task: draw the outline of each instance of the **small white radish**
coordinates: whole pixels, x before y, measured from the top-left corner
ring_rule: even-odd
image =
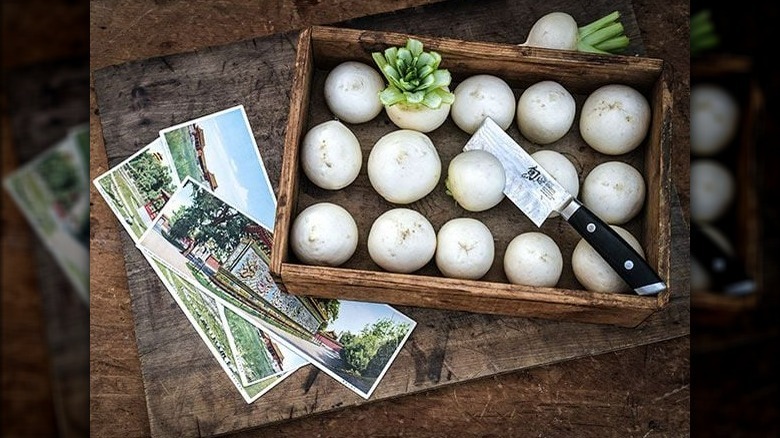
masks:
[[[392,122],[399,128],[415,130],[420,132],[427,133],[436,129],[444,123],[450,113],[451,108],[451,104],[442,103],[438,108],[433,109],[421,104],[395,103],[397,104],[385,106],[386,113]]]
[[[553,287],[558,283],[562,272],[563,262],[561,251],[553,239],[541,232],[527,232],[517,236],[509,243],[504,256],[504,271],[511,283],[530,286]]]
[[[650,125],[651,115],[649,103],[645,97],[635,89],[629,86],[620,84],[609,84],[601,87],[591,93],[583,104],[579,123],[580,133],[584,141],[598,152],[609,155],[618,155],[626,153],[634,149],[640,145],[646,136]]]
[[[425,196],[435,188],[440,178],[441,172],[441,163],[437,150],[428,136],[420,132],[412,130],[396,130],[385,135],[376,142],[369,155],[367,166],[367,172],[371,185],[383,198],[392,203],[399,204],[406,204],[414,202]]]
[[[469,77],[456,86],[454,92],[455,98],[450,111],[453,122],[461,129],[469,134],[473,134],[485,118],[489,117],[505,130],[509,128],[515,116],[516,100],[513,92],[509,85],[502,79],[496,76],[485,74],[480,74]]]
[[[379,216],[373,223],[369,233],[367,244],[369,255],[376,264],[387,271],[401,273],[410,273],[423,267],[433,258],[437,244],[435,231],[429,221],[421,214],[413,210],[405,208],[396,208],[388,211]]]
[[[558,152],[550,150],[540,150],[530,155],[537,162],[560,184],[574,197],[578,196],[580,187],[579,180],[579,176],[576,168],[567,157]],[[560,214],[554,211],[550,213],[549,217],[556,217]]]
[[[363,63],[354,61],[347,61],[340,64],[330,71],[325,81],[324,88],[325,102],[332,113],[339,119],[347,123],[360,124],[374,119],[381,111],[383,107],[379,99],[379,94],[384,87],[384,82],[380,74],[373,68]]]
[[[310,205],[296,217],[291,230],[291,249],[298,258],[305,263],[314,265],[339,266],[348,260],[353,254],[356,249],[358,241],[358,231],[357,226],[351,214],[344,208],[333,203],[324,202]]]
[[[504,197],[503,191],[506,185],[505,170],[500,161],[492,154],[483,150],[462,151],[450,161],[446,183],[447,191],[462,208],[474,212],[485,211],[499,204]]]
[[[703,222],[711,222],[720,218],[728,209],[735,197],[736,185],[734,177],[729,169],[719,162],[712,159],[696,159],[691,162],[690,169],[690,211],[692,219]]]
[[[583,27],[579,27],[572,16],[563,12],[552,12],[545,15],[536,21],[529,32],[526,42],[520,45],[563,50],[579,51],[604,54],[620,52],[631,43],[624,33],[623,25],[619,21],[620,13],[616,11]]]
[[[301,144],[301,166],[306,176],[318,187],[329,190],[337,190],[346,187],[356,179],[362,165],[362,155],[359,141],[351,130],[338,120],[330,120],[315,126],[308,131]]]
[[[493,263],[495,250],[493,237],[488,227],[478,220],[470,218],[456,218],[445,223],[440,229],[437,235],[437,247],[435,255],[436,265],[444,276],[452,278],[469,279],[479,279],[487,273]]]
[[[582,195],[582,202],[595,214],[609,224],[623,224],[629,221],[637,215],[644,205],[646,189],[644,180],[640,172],[630,165],[619,161],[610,161],[601,164],[592,169],[583,182]]]
[[[572,255],[572,266],[575,276],[582,286],[590,291],[615,293],[628,291],[629,287],[607,262],[602,258],[590,244],[583,239],[581,239],[576,246]],[[644,258],[644,252],[639,242],[630,232],[616,225],[610,225],[617,233],[621,237],[635,250]]]
[[[690,129],[691,152],[698,156],[713,156],[726,148],[736,135],[740,112],[738,103],[729,91],[718,85],[710,84],[699,84],[691,87],[691,105],[690,110],[691,114]]]
[[[544,81],[533,84],[522,92],[517,104],[516,118],[521,134],[531,142],[542,145],[550,144],[560,139],[568,132],[572,125],[575,117],[576,105],[574,98],[562,85],[553,81]]]

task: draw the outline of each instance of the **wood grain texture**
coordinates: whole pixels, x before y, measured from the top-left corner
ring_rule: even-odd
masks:
[[[35,254],[48,347],[51,361],[52,391],[57,419],[58,433],[62,436],[83,436],[89,429],[88,412],[89,380],[89,310],[80,298],[43,242],[36,239]],[[15,143],[22,146],[18,149],[19,163],[26,163],[52,146],[66,135],[71,127],[87,122],[88,114],[88,67],[86,58],[75,59],[38,64],[14,70],[8,74],[7,79],[9,107],[12,111],[12,127]]]
[[[652,380],[658,384],[682,396],[679,400],[653,393],[636,379],[637,373],[651,377],[657,374],[645,366],[649,353],[651,362],[681,365],[686,369],[687,338],[672,342],[675,348],[653,346],[632,348],[627,355],[618,354],[619,360],[608,360],[611,355],[551,366],[551,373],[539,373],[528,379],[526,372],[499,375],[518,365],[518,356],[524,356],[525,347],[518,334],[510,335],[514,340],[507,343],[495,341],[483,347],[478,340],[490,335],[485,329],[501,332],[516,332],[512,327],[519,324],[525,335],[534,340],[542,351],[533,361],[544,364],[544,354],[553,355],[548,346],[560,340],[563,349],[572,343],[562,332],[535,320],[511,319],[490,325],[478,324],[481,318],[498,321],[503,319],[487,316],[454,313],[457,317],[448,323],[461,327],[460,320],[465,318],[464,329],[453,334],[436,331],[437,339],[420,338],[415,349],[407,353],[420,363],[412,381],[419,380],[424,383],[414,387],[420,391],[437,386],[427,375],[448,377],[449,360],[460,358],[459,370],[464,379],[486,374],[496,376],[469,383],[384,402],[378,401],[357,409],[341,410],[325,416],[316,416],[256,432],[292,436],[321,433],[332,435],[354,430],[353,436],[402,433],[424,436],[435,436],[463,431],[468,434],[494,434],[529,423],[529,430],[562,434],[555,425],[562,421],[570,427],[587,434],[603,436],[623,436],[626,423],[640,435],[650,430],[664,430],[685,433],[687,424],[685,411],[686,377],[679,374],[679,380]],[[173,358],[181,357],[181,351],[187,351],[193,365],[201,365],[209,370],[209,375],[225,393],[206,399],[214,409],[231,412],[222,423],[188,415],[196,397],[190,378],[176,378],[174,370],[166,371],[163,386],[155,383],[151,389],[165,394],[159,404],[150,407],[150,411],[159,410],[161,405],[176,406],[170,414],[169,423],[152,425],[156,430],[169,427],[206,435],[217,430],[237,429],[248,424],[246,417],[255,416],[258,421],[265,421],[270,417],[280,421],[289,417],[304,417],[316,412],[349,406],[362,401],[320,373],[303,370],[268,395],[279,393],[278,397],[258,407],[245,405],[230,386],[218,367],[167,295],[156,284],[156,290],[151,290],[141,298],[142,305],[156,308],[155,317],[168,322],[154,327],[163,329],[156,336],[177,339],[175,343],[158,344],[156,350],[144,350],[144,362],[156,357],[156,373],[165,370],[164,357]],[[98,234],[101,250],[96,252],[94,240],[92,266],[102,266],[106,272],[101,278],[92,278],[93,293],[99,296],[102,305],[100,314],[93,314],[93,363],[111,363],[112,367],[102,367],[93,377],[92,415],[94,432],[107,436],[118,435],[117,423],[122,423],[123,436],[147,436],[149,426],[142,423],[145,416],[138,386],[127,382],[132,381],[136,357],[131,358],[126,336],[133,336],[127,328],[130,316],[126,305],[130,300],[122,275],[110,268],[116,265],[118,244],[127,244],[127,239],[111,229],[115,226],[111,213],[97,209],[93,219],[101,219]],[[186,8],[174,2],[157,7],[139,4],[137,14],[130,5],[118,4],[109,13],[104,2],[92,2],[105,21],[92,24],[108,26],[93,33],[100,44],[93,46],[99,53],[93,59],[93,67],[178,51],[183,47],[195,48],[216,43],[225,43],[239,39],[239,32],[215,15],[210,16],[215,26],[205,27],[203,32],[182,38],[183,27],[171,20],[166,26],[158,26],[160,17],[173,16],[177,11],[187,17]],[[681,4],[672,7],[639,1],[645,12],[637,18],[641,29],[655,37],[648,46],[648,54],[679,55],[674,67],[686,71],[687,44],[678,45],[676,40],[687,31],[687,5]],[[582,378],[579,373],[587,374],[590,388],[593,392],[571,391],[568,398],[560,398],[562,411],[526,409],[522,396],[514,397],[516,411],[493,411],[484,403],[502,390],[496,385],[504,385],[505,394],[528,394],[527,404],[535,398],[530,388],[553,392],[559,389],[559,384],[580,385]],[[162,121],[151,127],[129,124],[123,135],[124,149],[111,152],[106,161],[99,122],[93,125],[94,176],[107,169],[109,161],[114,164],[154,136],[136,139],[170,122]],[[501,17],[503,23],[517,22],[516,28],[504,25],[491,29],[471,27],[481,19],[457,18],[458,8],[467,7],[464,3],[454,2],[454,11],[433,8],[438,13],[456,17],[455,23],[469,23],[468,32],[479,39],[503,41],[506,33],[515,32],[543,8],[556,4],[526,8],[528,17]],[[667,315],[672,322],[668,327],[661,321],[650,322],[642,328],[648,342],[666,337],[676,337],[688,333],[688,314],[687,299],[673,297]],[[628,348],[638,341],[628,334],[612,343],[614,332],[607,334],[583,333],[584,340],[573,354],[593,354],[615,348]],[[604,422],[578,420],[575,404],[582,407],[599,394],[608,397],[609,390],[601,391],[604,386],[626,390],[628,405],[618,405],[613,399],[601,398]],[[177,105],[190,107],[186,115],[204,112],[209,108],[193,104],[206,95],[193,92],[194,87],[178,84],[183,100]],[[131,91],[136,82],[156,82],[137,70],[128,71],[129,65],[115,70],[125,83],[119,90]],[[678,216],[673,216],[673,251],[687,252],[687,232],[679,233],[685,226]],[[135,21],[145,7],[157,10],[145,15],[144,20],[149,26],[141,31],[137,27],[119,26],[111,21]],[[271,16],[275,31],[315,24],[316,20],[285,23]],[[363,21],[378,27],[394,20],[408,18],[396,13]],[[449,350],[448,344],[453,336],[476,337],[463,348]],[[685,263],[674,259],[671,265],[680,283],[687,283],[687,270],[678,272]],[[424,18],[407,19],[409,32],[425,28]],[[391,390],[397,390],[399,380],[404,388],[409,378],[407,374],[396,371]],[[269,33],[261,30],[253,33],[251,26],[266,24],[254,22],[243,30],[242,38]],[[675,135],[688,134],[684,121],[673,126]],[[447,323],[439,318],[430,318],[430,331]],[[481,17],[489,12],[473,6],[469,17]],[[330,5],[324,3],[307,9],[313,16]],[[159,105],[161,95],[156,92],[148,96],[149,101]],[[123,37],[100,41],[100,35],[118,35],[118,29]],[[279,403],[291,406],[284,414],[277,416]],[[673,210],[678,213],[683,210],[673,194]],[[522,344],[518,352],[507,351],[513,343]],[[192,367],[175,365],[175,370],[186,373]],[[123,123],[142,120],[131,117],[113,121]],[[422,422],[420,418],[441,418],[442,421]],[[113,132],[105,136],[111,146],[115,137]],[[556,380],[555,375],[563,371],[569,377]],[[422,14],[432,9],[421,8],[410,12]],[[623,386],[615,386],[615,378],[627,383]],[[303,396],[299,384],[310,389]],[[350,15],[340,9],[340,20]],[[119,345],[115,349],[109,345],[115,338]],[[477,352],[469,353],[467,347],[478,347]],[[360,422],[364,428],[353,429],[352,425]],[[101,101],[101,117],[107,113]],[[270,410],[269,414],[257,413],[264,408]],[[493,419],[483,420],[492,413],[497,413]],[[458,381],[452,377],[440,384]],[[582,326],[574,323],[567,331]],[[93,312],[98,298],[93,296]],[[482,403],[466,403],[471,398]],[[590,345],[590,339],[603,339]],[[641,415],[631,415],[638,409]],[[679,178],[687,180],[687,173]],[[94,121],[102,120],[95,114]],[[256,130],[255,120],[250,119]]]

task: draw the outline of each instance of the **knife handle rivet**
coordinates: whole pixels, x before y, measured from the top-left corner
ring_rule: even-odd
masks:
[[[624,263],[624,268],[627,270],[631,270],[634,266],[633,262],[630,260],[626,260]]]
[[[586,227],[586,230],[591,233],[593,233],[596,229],[596,228],[595,224],[591,223],[588,223]]]

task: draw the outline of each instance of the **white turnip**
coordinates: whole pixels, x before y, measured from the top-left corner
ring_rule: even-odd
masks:
[[[352,216],[346,209],[333,203],[321,202],[310,206],[305,209],[296,217],[291,230],[291,248],[296,256],[304,263],[315,265],[336,266],[343,264],[351,257],[356,249],[358,240],[358,231],[357,226]]]
[[[582,203],[604,221],[610,224],[624,224],[636,216],[644,205],[646,189],[644,180],[640,172],[630,165],[619,161],[610,161],[601,164],[592,169],[584,180],[582,190]]]
[[[385,135],[376,142],[369,155],[367,166],[367,172],[371,185],[383,198],[392,203],[399,204],[406,204],[414,202],[425,196],[433,190],[439,181],[441,173],[441,162],[437,151],[429,137],[421,132],[410,130],[396,130]]]
[[[504,168],[500,161],[492,154],[483,150],[462,151],[450,161],[446,183],[447,191],[462,208],[474,212],[485,211],[497,205],[504,197],[503,191],[506,185],[506,181]]]
[[[712,84],[698,84],[691,87],[691,99],[690,146],[692,154],[699,156],[712,156],[724,150],[735,137],[739,120],[739,107],[737,102],[731,94],[720,86]]]
[[[631,41],[624,34],[623,24],[619,22],[620,13],[616,11],[583,27],[579,27],[572,16],[563,12],[553,12],[545,15],[536,21],[529,32],[526,42],[521,45],[554,49],[606,54],[607,53],[617,53],[625,49]]]
[[[504,271],[511,283],[530,286],[553,287],[558,283],[562,272],[563,262],[561,251],[553,239],[541,232],[527,232],[517,236],[509,243],[504,256]]]
[[[711,222],[719,219],[726,211],[735,197],[736,185],[734,177],[729,169],[719,162],[712,159],[696,159],[691,162],[690,169],[690,211],[692,219],[704,222]]]
[[[539,150],[531,155],[545,170],[574,197],[578,196],[580,188],[578,171],[568,158],[562,154],[558,152],[550,150]],[[554,211],[550,213],[549,217],[556,217],[560,214]]]
[[[396,208],[388,211],[379,216],[373,223],[369,233],[367,244],[369,255],[376,264],[387,271],[401,273],[410,273],[423,267],[433,258],[437,244],[435,231],[429,221],[421,214],[413,210],[405,208]]]
[[[436,265],[444,276],[452,278],[471,279],[479,279],[487,273],[493,263],[495,250],[493,237],[488,227],[478,220],[470,218],[456,218],[445,223],[440,229],[437,235],[437,247],[435,255]]]
[[[580,133],[584,141],[597,151],[609,155],[618,155],[626,153],[638,147],[644,139],[648,131],[651,117],[650,107],[646,98],[635,89],[629,86],[620,84],[609,84],[601,87],[592,92],[583,104],[579,123]]]
[[[473,134],[485,118],[489,117],[505,130],[509,128],[515,116],[516,102],[512,89],[504,80],[496,76],[485,74],[470,76],[455,87],[454,91],[455,99],[450,111],[451,118],[458,127],[469,134]]]
[[[340,64],[330,71],[325,81],[324,88],[325,102],[332,113],[339,119],[348,123],[359,124],[372,120],[382,111],[382,105],[378,96],[384,85],[381,75],[373,68],[365,64],[354,61],[348,61]]]
[[[596,251],[586,240],[580,239],[573,252],[572,257],[572,266],[575,276],[581,285],[590,291],[614,293],[629,291],[629,287],[625,282],[603,258]],[[610,225],[617,234],[621,237],[635,250],[644,258],[644,252],[639,242],[630,232],[616,225]]]
[[[531,142],[542,145],[550,144],[560,139],[569,131],[575,118],[576,106],[573,96],[559,83],[552,81],[543,81],[534,84],[527,88],[521,95],[517,103],[516,118],[518,126],[522,135]]]
[[[346,187],[356,179],[362,165],[362,155],[359,141],[350,129],[338,120],[331,120],[315,126],[308,131],[301,144],[301,166],[306,176],[317,186],[329,190],[337,190]]]

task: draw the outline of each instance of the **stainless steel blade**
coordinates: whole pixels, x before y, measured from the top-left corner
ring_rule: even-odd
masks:
[[[498,125],[488,116],[464,147],[463,151],[474,150],[484,150],[496,156],[503,164],[506,176],[506,182],[504,190],[505,195],[535,223],[539,228],[552,211],[561,211],[574,197],[569,193],[551,176],[516,142]]]

